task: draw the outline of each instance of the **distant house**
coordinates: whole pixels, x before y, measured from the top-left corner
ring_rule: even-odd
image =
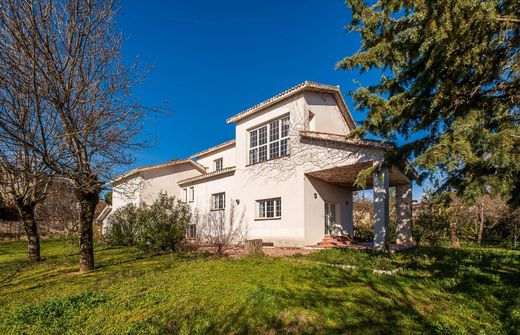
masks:
[[[314,245],[331,235],[352,233],[353,227],[352,207],[354,184],[358,172],[383,161],[387,145],[377,141],[347,137],[356,126],[338,86],[332,86],[306,81],[229,118],[226,122],[235,124],[235,138],[195,154],[188,158],[135,169],[113,180],[113,211],[129,203],[133,203],[138,206],[151,203],[161,191],[185,200],[193,209],[200,213],[235,210],[244,222],[250,239],[260,239],[278,246],[300,247]],[[375,248],[383,248],[388,238],[389,186],[396,186],[398,243],[411,244],[411,178],[396,167],[381,171],[367,180],[366,187],[374,189]],[[191,232],[196,232],[196,227],[192,227]],[[105,220],[104,231],[108,228]]]

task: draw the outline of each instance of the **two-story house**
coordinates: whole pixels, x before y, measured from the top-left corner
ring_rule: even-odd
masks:
[[[353,229],[352,214],[353,191],[357,189],[355,181],[359,171],[382,162],[387,146],[377,141],[346,137],[356,126],[338,87],[306,81],[229,118],[226,122],[235,124],[235,139],[197,153],[186,159],[135,169],[117,178],[113,184],[113,210],[131,202],[138,205],[149,203],[162,191],[187,201],[199,213],[227,211],[232,207],[246,229],[248,239],[260,239],[278,246],[302,247],[316,244],[331,233],[331,228],[335,223],[351,234]],[[366,188],[374,189],[375,248],[383,248],[387,242],[389,214],[389,186],[396,186],[397,226],[398,243],[411,244],[411,178],[396,167],[380,170],[366,181]],[[190,227],[190,234],[196,234],[196,227]]]

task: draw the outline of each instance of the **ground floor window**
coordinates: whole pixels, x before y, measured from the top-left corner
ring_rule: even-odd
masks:
[[[189,224],[187,228],[187,237],[188,239],[192,239],[196,238],[196,225],[194,224]]]
[[[273,198],[275,199],[271,199],[259,200],[257,202],[257,217],[260,218],[280,218],[281,216],[281,198]]]
[[[212,195],[212,209],[215,210],[220,210],[225,209],[225,193],[218,193]]]

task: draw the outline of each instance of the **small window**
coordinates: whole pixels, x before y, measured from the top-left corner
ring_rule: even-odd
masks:
[[[195,239],[196,237],[196,225],[194,224],[189,224],[187,227],[187,234],[186,234],[188,239]]]
[[[187,188],[183,188],[182,193],[182,200],[185,202],[189,201],[188,200],[188,192]]]
[[[225,209],[225,193],[220,193],[216,194],[213,194],[212,197],[212,209],[215,210],[221,210]]]
[[[276,199],[258,200],[257,203],[258,213],[257,217],[262,219],[267,218],[280,218],[281,216],[281,198],[274,198]]]
[[[194,188],[193,186],[189,188],[189,202],[193,202],[194,200]]]
[[[223,159],[221,158],[219,159],[218,159],[214,161],[214,165],[215,171],[221,171],[223,168]]]

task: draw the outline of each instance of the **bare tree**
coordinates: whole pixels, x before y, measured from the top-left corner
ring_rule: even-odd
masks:
[[[29,59],[35,62],[36,90],[43,96],[48,107],[45,111],[45,118],[41,119],[42,130],[49,134],[46,138],[59,139],[62,145],[59,150],[51,150],[43,143],[28,141],[13,133],[15,139],[29,145],[55,173],[71,180],[79,203],[80,272],[94,270],[93,235],[94,212],[104,185],[120,165],[126,165],[132,162],[131,151],[137,144],[132,142],[142,125],[143,108],[129,101],[130,90],[141,80],[136,67],[125,66],[120,59],[120,34],[114,34],[114,17],[117,11],[112,0],[0,0],[0,21],[2,25],[2,48],[8,50],[16,47],[21,59],[21,67]]]
[[[28,247],[29,259],[36,261],[40,259],[40,241],[35,215],[35,207],[45,199],[47,186],[52,176],[37,148],[43,147],[47,151],[58,154],[61,146],[58,140],[49,137],[46,127],[53,129],[47,112],[49,105],[43,96],[40,87],[42,73],[39,69],[39,59],[20,34],[12,26],[16,24],[20,30],[27,31],[27,27],[20,26],[21,22],[13,22],[14,18],[6,9],[5,1],[0,1],[0,193],[7,199],[14,203],[20,213],[28,241]]]
[[[11,200],[14,203],[20,214],[28,242],[28,258],[32,261],[40,261],[40,238],[38,230],[38,225],[35,218],[35,207],[45,199],[47,186],[50,177],[41,170],[41,165],[30,152],[29,150],[16,150],[6,149],[5,143],[2,143],[0,151],[0,192],[3,198]]]
[[[58,231],[63,231],[68,234],[73,233],[77,233],[78,229],[79,208],[77,200],[71,188],[72,186],[69,180],[58,178],[54,178],[49,184],[47,188],[46,197],[44,201],[37,206],[35,213],[36,220],[40,223],[44,222]]]
[[[213,249],[216,256],[221,257],[225,255],[227,251],[231,250],[237,247],[241,247],[247,236],[247,227],[243,224],[244,220],[244,212],[240,216],[237,212],[236,207],[231,200],[231,204],[230,209],[214,211],[201,215],[197,212],[192,216],[193,222],[197,227],[197,239],[200,243]]]

